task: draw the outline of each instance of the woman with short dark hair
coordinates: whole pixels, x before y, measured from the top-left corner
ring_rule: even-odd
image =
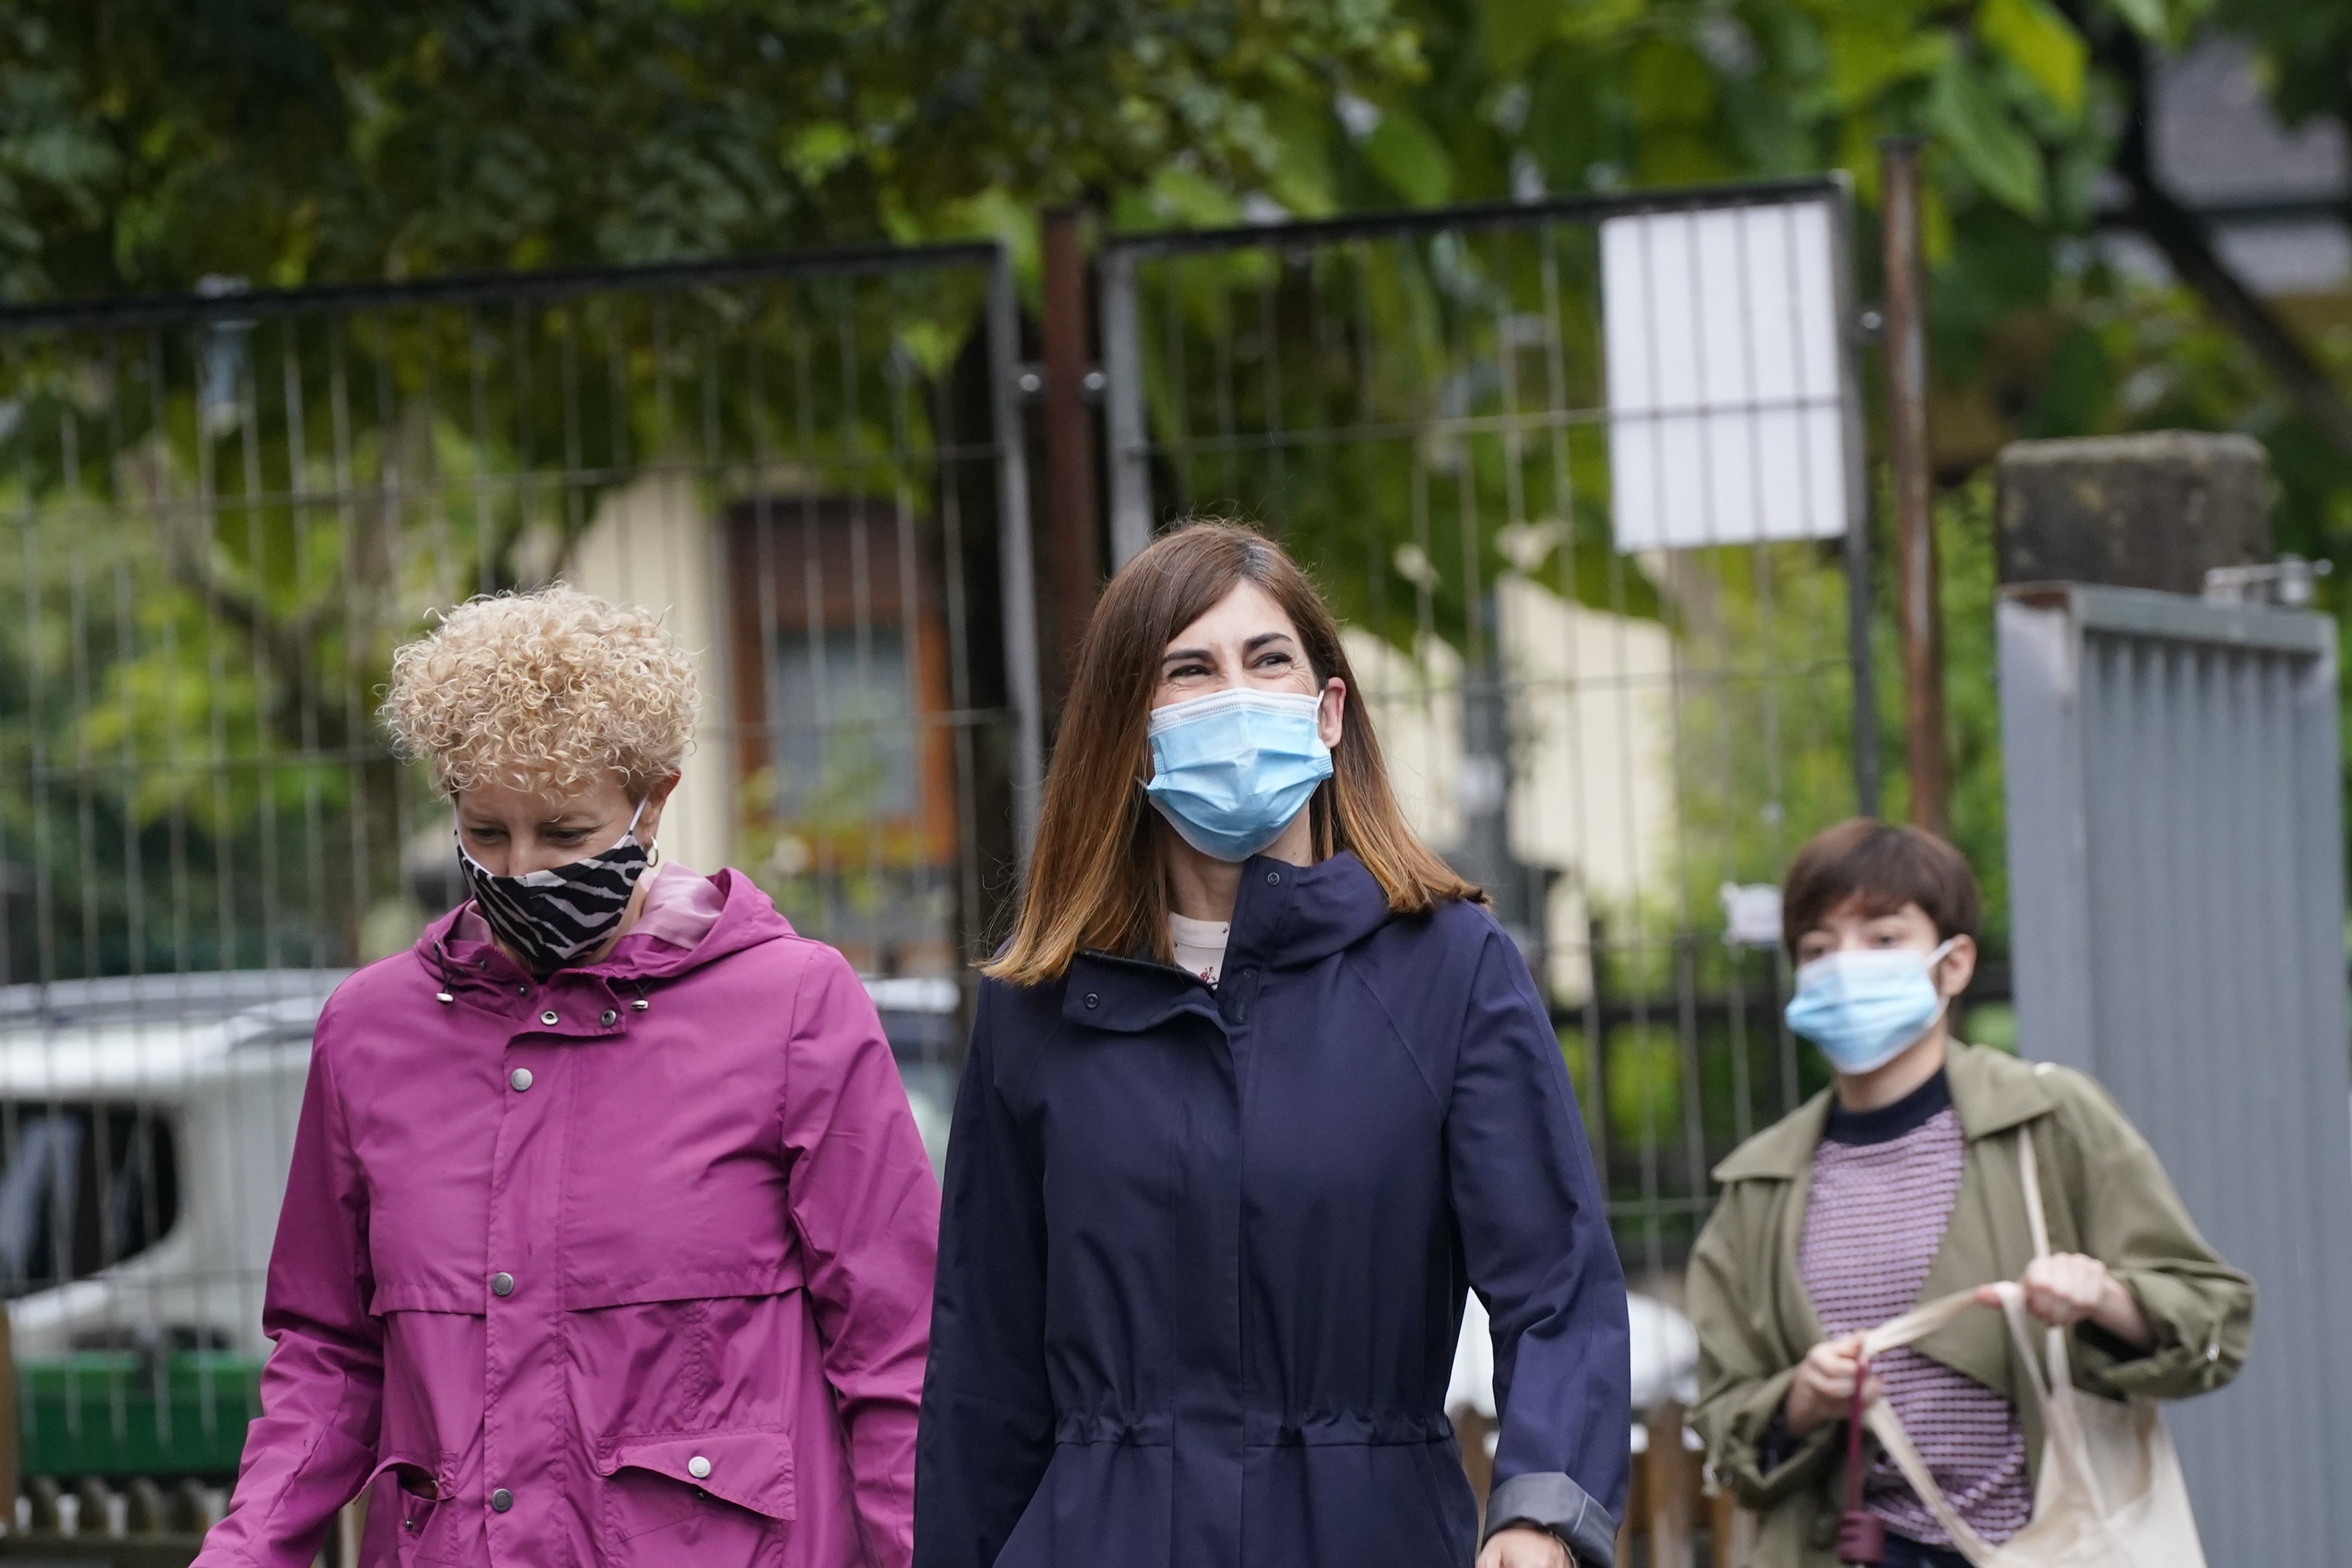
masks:
[[[1399,813],[1334,621],[1307,579],[1271,541],[1239,526],[1199,522],[1159,539],[1110,582],[1081,645],[1016,931],[987,970],[950,1142],[933,1343],[918,1454],[917,1561],[926,1568],[1606,1568],[1626,1487],[1629,1361],[1623,1286],[1556,1034],[1519,954],[1471,889],[1417,841]],[[1443,1406],[1466,1287],[1488,1303],[1501,1429],[1484,1539]]]
[[[2032,1316],[2070,1331],[2076,1380],[2093,1394],[2179,1398],[2226,1384],[2243,1360],[2251,1330],[2252,1287],[2201,1238],[2150,1149],[2098,1086],[2082,1074],[1958,1042],[1948,1016],[1974,973],[1981,899],[1959,851],[1922,830],[1857,818],[1825,831],[1801,849],[1783,881],[1783,935],[1799,980],[1787,1021],[1828,1058],[1835,1085],[1738,1149],[1714,1172],[1724,1191],[1693,1252],[1687,1294],[1699,1339],[1701,1398],[1693,1421],[1707,1439],[1712,1470],[1762,1521],[1755,1568],[1831,1568],[1850,1487],[1884,1537],[1886,1568],[1967,1568],[1940,1508],[1978,1541],[1998,1546],[2029,1522],[2041,1450],[2041,1413],[1999,1312],[1972,1312],[1863,1365],[1862,1335],[1917,1305],[1970,1290],[1993,1306],[2000,1281],[2017,1280]],[[1915,1441],[1940,1499],[1916,1494],[1891,1458],[1869,1456],[1857,1487],[1844,1464],[1857,1380],[1864,1401],[1883,1393]],[[2024,1171],[2035,1171],[2053,1251],[2039,1257]]]

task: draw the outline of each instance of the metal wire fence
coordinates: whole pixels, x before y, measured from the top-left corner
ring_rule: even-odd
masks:
[[[261,1285],[318,1005],[343,972],[403,946],[458,896],[447,806],[389,755],[372,720],[394,647],[465,596],[554,579],[659,610],[701,662],[706,722],[663,830],[665,853],[696,868],[739,867],[869,976],[928,1136],[942,1138],[968,970],[1033,816],[1039,749],[1025,482],[1013,409],[1014,295],[1002,252],[991,244],[292,294],[236,292],[0,313],[0,1289],[11,1298],[26,1473],[70,1478],[225,1477],[254,1409]]]
[[[689,866],[740,868],[868,976],[929,1139],[942,1143],[972,959],[1000,920],[1034,816],[1043,752],[1016,294],[997,247],[966,246],[278,295],[238,292],[0,314],[0,1286],[13,1300],[26,1468],[36,1518],[74,1512],[74,1477],[167,1483],[154,1497],[88,1489],[87,1509],[186,1521],[215,1508],[252,1407],[261,1280],[318,1005],[342,973],[405,943],[457,894],[446,806],[385,753],[371,720],[392,647],[464,595],[554,578],[660,610],[702,661],[707,720],[662,838]],[[1107,241],[1098,264],[1111,538],[1121,558],[1181,514],[1239,514],[1278,531],[1330,594],[1415,826],[1493,895],[1546,988],[1633,1273],[1668,1281],[1709,1202],[1708,1163],[1816,1087],[1820,1070],[1786,1034],[1769,888],[1798,841],[1875,799],[1867,550],[1843,186],[1810,181],[1633,199],[1584,200]],[[1775,322],[1818,327],[1816,353],[1766,341]]]
[[[1637,1275],[1673,1268],[1709,1204],[1708,1163],[1817,1087],[1818,1073],[1778,1020],[1788,982],[1768,890],[1803,837],[1875,801],[1865,544],[1844,186],[1828,180],[1616,199],[1587,199],[1108,241],[1100,265],[1114,543],[1124,557],[1171,519],[1206,511],[1270,525],[1313,567],[1341,616],[1400,789],[1422,833],[1486,888],[1545,984],[1607,1180],[1621,1247]],[[1769,335],[1811,312],[1829,334],[1808,378],[1764,374]],[[1782,251],[1807,223],[1820,251],[1810,284]]]

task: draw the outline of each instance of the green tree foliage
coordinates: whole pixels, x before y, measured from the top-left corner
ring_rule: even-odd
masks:
[[[783,463],[829,492],[928,506],[929,477],[877,456],[929,445],[937,391],[977,317],[975,279],[911,275],[738,292],[239,321],[160,333],[50,333],[12,340],[0,386],[14,613],[0,626],[0,763],[20,783],[0,805],[0,879],[21,903],[6,963],[38,973],[347,959],[356,938],[344,918],[384,885],[406,823],[369,721],[389,648],[428,605],[525,576],[582,531],[602,494],[652,461],[744,476]],[[509,5],[289,0],[31,2],[0,11],[0,297],[20,300],[212,286],[279,286],[675,258],[1008,228],[1030,205],[1134,184],[1165,166],[1229,187],[1269,179],[1285,114],[1413,68],[1412,44],[1380,0],[1289,9],[1224,0],[1167,7],[950,0],[787,5],[724,0],[529,0]],[[516,480],[554,460],[572,477],[548,485]]]
[[[1944,508],[1962,839],[1981,865],[1999,864],[1999,795],[1990,726],[1988,513],[1970,479],[2001,439],[2180,425],[2246,428],[2267,441],[2282,481],[2281,542],[2352,565],[2352,482],[2324,424],[2242,328],[2189,294],[2116,274],[2085,242],[2137,102],[2130,62],[2219,25],[2257,48],[2284,115],[2345,119],[2352,22],[2336,0],[567,0],[362,5],[352,0],[27,0],[0,10],[0,296],[19,300],[179,288],[218,275],[274,286],[991,232],[1022,238],[1038,205],[1085,198],[1131,228],[1845,169],[1868,209],[1883,134],[1924,134],[1940,459],[1956,489]],[[1506,570],[1538,571],[1566,597],[1692,628],[1687,601],[1609,550],[1601,461],[1484,437],[1417,457],[1406,447],[1201,482],[1201,492],[1296,504],[1308,538],[1385,520],[1339,584],[1349,610],[1402,644],[1427,633],[1469,643],[1481,586]],[[1271,417],[1317,418],[1315,367],[1367,397],[1363,418],[1408,420],[1430,387],[1484,416],[1505,394],[1448,366],[1493,357],[1493,336],[1557,288],[1589,307],[1589,259],[1430,245],[1387,271],[1241,263],[1170,279],[1164,303],[1208,342],[1236,299],[1275,312],[1254,337],[1262,363],[1289,366]],[[349,456],[361,487],[401,462],[435,472],[439,520],[482,583],[507,582],[538,521],[466,468],[554,438],[562,416],[492,381],[481,447],[462,412],[468,330],[447,320],[408,342],[346,341],[347,370],[448,395]],[[301,645],[364,676],[377,652],[323,648],[321,571],[346,536],[287,507],[227,513],[205,548],[125,561],[178,584],[180,617],[247,606],[223,669],[268,671]],[[116,415],[133,463],[44,458],[20,471],[11,509],[59,505],[152,473],[183,487],[205,461],[239,487],[242,427],[205,433],[194,404],[131,417],[100,395],[88,361],[25,367],[38,389],[8,414],[23,449],[56,455],[66,425]],[[229,691],[257,733],[343,735],[353,716],[174,673],[160,648],[194,647],[189,619],[92,683],[102,719],[47,746],[118,747],[152,715]],[[1686,809],[1728,848],[1690,875],[1769,875],[1789,831],[1834,813],[1845,783],[1832,726],[1759,820],[1730,757],[1685,780]],[[1787,552],[1758,572],[1723,562],[1706,627],[1769,651],[1763,605],[1800,595],[1839,614],[1834,561]],[[971,321],[971,299],[950,292],[898,318],[913,384],[934,385]],[[631,405],[604,415],[639,455],[663,450],[665,398],[694,375],[630,352]],[[1387,362],[1308,338],[1311,307],[1361,284]],[[1472,549],[1446,508],[1410,501],[1416,461],[1510,524]],[[1159,408],[1216,400],[1212,364],[1171,363],[1150,348]],[[2301,350],[2342,381],[2352,324],[2304,316]],[[66,703],[73,670],[26,647],[1,676],[25,690],[41,669]],[[1571,382],[1599,374],[1576,308],[1556,346]],[[296,383],[324,385],[329,345],[305,339],[292,353]],[[530,327],[545,353],[598,325],[551,318]],[[326,459],[263,444],[252,460],[274,476]],[[751,408],[721,440],[742,446],[782,410]],[[249,778],[222,810],[253,816],[271,792]],[[35,560],[46,593],[85,591]],[[1694,879],[1677,901],[1703,910],[1710,889]],[[1743,734],[1748,717],[1722,713],[1711,731]],[[369,622],[379,644],[407,609]]]
[[[1659,0],[1407,5],[1426,70],[1371,93],[1370,106],[1329,118],[1300,161],[1328,171],[1327,204],[1344,207],[1422,200],[1438,174],[1379,141],[1392,121],[1444,153],[1444,198],[1464,201],[1845,169],[1867,209],[1875,197],[1882,135],[1923,135],[1938,465],[1953,490],[1941,508],[1957,785],[1955,832],[1980,867],[2001,863],[2000,791],[1990,661],[1991,554],[1982,467],[2003,440],[2169,427],[2243,429],[2265,440],[2279,479],[2279,547],[2336,560],[2336,606],[2352,561],[2352,469],[2326,417],[2239,320],[2206,294],[2116,272],[2089,241],[2145,84],[2123,72],[2217,26],[2253,47],[2276,108],[2290,122],[2352,114],[2352,11],[2333,0],[1741,0],[1703,6]],[[2352,315],[2341,304],[2255,302],[2318,372],[2321,402],[2352,384]],[[1763,856],[1768,836],[1729,799],[1708,803],[1721,771],[1701,777],[1690,809],[1719,812],[1721,831]],[[1891,757],[1890,810],[1904,806],[1899,759]],[[1882,733],[1900,735],[1900,710],[1890,690]],[[1794,817],[1818,820],[1829,803],[1790,802]]]
[[[1284,124],[1343,85],[1385,83],[1413,68],[1412,43],[1382,0],[1281,6],[1240,0],[1143,6],[1105,0],[542,0],[486,5],[445,0],[394,5],[333,0],[26,0],[0,10],[0,291],[17,299],[184,286],[209,273],[283,285],[478,268],[651,259],[971,228],[975,201],[1055,201],[1133,184],[1174,161],[1212,184],[1248,186],[1271,178]]]
[[[2333,0],[2212,0],[2212,20],[2256,47],[2270,86],[2272,104],[2289,125],[2331,119],[2352,134],[2352,11]]]
[[[0,363],[0,518],[5,518],[7,616],[0,616],[0,869],[34,880],[45,957],[17,951],[9,962],[62,974],[160,965],[349,959],[369,897],[388,889],[411,810],[373,725],[391,650],[436,606],[544,574],[587,529],[604,499],[655,468],[685,478],[709,515],[722,514],[782,469],[797,483],[931,530],[940,383],[978,311],[985,271],[968,264],[715,287],[182,322],[163,331],[79,329],[18,335]]]

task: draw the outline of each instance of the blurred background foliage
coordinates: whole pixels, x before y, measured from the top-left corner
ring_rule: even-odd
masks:
[[[2218,34],[2244,47],[2278,120],[2352,128],[2352,5],[2335,0],[14,0],[0,8],[0,301],[296,287],[976,237],[1007,242],[1035,302],[1040,211],[1081,203],[1112,230],[1197,227],[1843,170],[1861,201],[1859,298],[1873,299],[1879,139],[1923,136],[1955,837],[1986,881],[1989,956],[2007,956],[1990,460],[2006,441],[2181,426],[2251,433],[2272,457],[2278,548],[2334,562],[2322,605],[2352,616],[2352,294],[2264,294],[2240,275],[2151,157],[2147,109],[2162,62]],[[544,574],[580,536],[605,490],[665,460],[760,486],[934,503],[927,452],[971,389],[978,282],[912,274],[887,283],[688,291],[521,307],[362,312],[339,327],[225,318],[120,363],[98,339],[0,353],[0,511],[25,523],[0,572],[0,775],[49,782],[0,797],[0,897],[44,887],[58,973],[350,960],[362,939],[317,917],[341,887],[384,890],[424,815],[368,731],[388,651],[436,603]],[[1591,248],[1446,234],[1381,251],[1234,252],[1170,265],[1158,300],[1183,331],[1145,339],[1153,410],[1218,405],[1245,425],[1346,424],[1399,433],[1383,444],[1231,459],[1177,476],[1184,498],[1284,519],[1349,618],[1413,657],[1444,644],[1458,680],[1504,573],[1540,581],[1558,600],[1666,627],[1685,671],[1778,670],[1777,707],[1756,682],[1696,680],[1675,701],[1673,864],[1632,908],[1591,904],[1589,997],[1561,1039],[1635,1255],[1656,1268],[1705,1212],[1706,1163],[1825,1075],[1769,1024],[1784,962],[1720,940],[1719,884],[1775,879],[1796,840],[1852,809],[1844,582],[1834,549],[1801,545],[1633,560],[1611,547],[1603,432],[1582,425],[1547,448],[1501,435],[1424,439],[1425,415],[1507,412],[1506,324],[1542,320],[1561,407],[1599,400]],[[856,821],[882,769],[855,747],[824,754],[811,780],[755,773],[740,851],[814,929],[826,912],[798,880]],[[1888,544],[1874,593],[1885,811],[1906,813]],[[1251,379],[1166,347],[1241,343],[1286,373],[1266,407]],[[1314,331],[1316,301],[1355,298],[1375,331]],[[1979,1005],[1960,1024],[1972,1038],[2013,1042],[2013,1019]],[[562,451],[563,485],[502,484]],[[850,876],[845,908],[877,907],[894,888]],[[1662,1005],[1720,999],[1704,1021]]]
[[[12,337],[0,356],[0,515],[12,522],[0,593],[0,774],[26,783],[0,793],[0,891],[14,899],[0,931],[11,973],[25,973],[35,923],[58,974],[351,960],[369,890],[397,885],[400,844],[437,805],[402,785],[373,720],[394,647],[457,599],[544,576],[586,532],[604,500],[652,469],[751,482],[784,474],[834,494],[887,498],[929,484],[932,393],[979,310],[985,276],[971,267],[857,278],[813,275],[743,289],[520,300],[508,310],[427,304],[389,312],[220,319],[154,331],[76,329]],[[714,478],[702,501],[721,511],[735,496]]]
[[[2282,121],[2352,123],[2352,8],[2339,0],[422,0],[395,6],[330,0],[19,0],[0,11],[0,296],[16,301],[190,287],[210,278],[278,287],[499,268],[634,262],[849,241],[1000,235],[1034,271],[1035,212],[1047,203],[1090,202],[1117,227],[1189,226],[1845,169],[1869,208],[1882,135],[1927,136],[1936,415],[1958,777],[1955,834],[1991,879],[2002,863],[1991,680],[1989,458],[2004,440],[2177,426],[2247,430],[2266,443],[2276,472],[2278,545],[2339,564],[2325,603],[2343,614],[2352,574],[2352,300],[2256,296],[2152,169],[2144,118],[2155,62],[2213,31],[2242,40]],[[2132,232],[2168,263],[2171,281],[2115,265],[2102,234]],[[170,704],[169,672],[147,672],[122,701]],[[1571,582],[1599,571],[1580,515]],[[1833,794],[1845,776],[1829,759],[1796,772]],[[1892,754],[1888,809],[1905,803]]]

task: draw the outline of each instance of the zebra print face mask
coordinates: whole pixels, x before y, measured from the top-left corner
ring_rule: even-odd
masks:
[[[635,837],[645,803],[641,801],[620,841],[601,853],[553,868],[513,877],[489,872],[471,857],[458,838],[461,869],[471,889],[476,907],[499,940],[535,973],[546,974],[604,942],[625,912],[635,887],[648,865],[648,851]]]

